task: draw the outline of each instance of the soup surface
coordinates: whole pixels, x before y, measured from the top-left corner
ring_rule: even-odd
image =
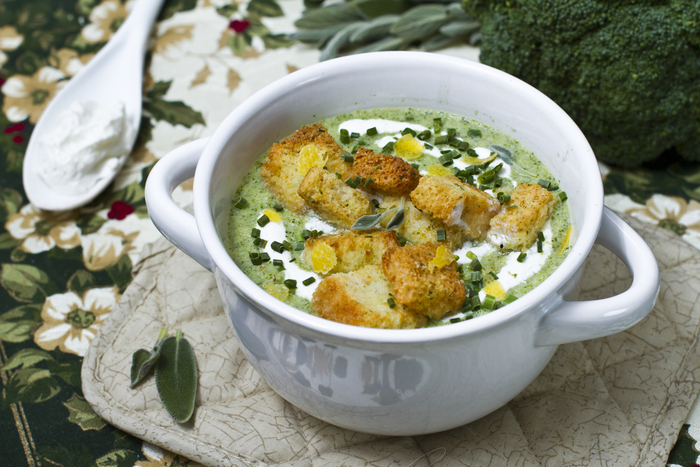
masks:
[[[542,282],[561,264],[570,248],[571,227],[566,195],[538,157],[509,136],[470,118],[433,110],[407,108],[362,110],[328,119],[300,130],[262,155],[244,178],[230,209],[227,250],[242,271],[271,295],[303,311],[350,324],[376,327],[407,328],[448,324],[484,315],[522,296]]]

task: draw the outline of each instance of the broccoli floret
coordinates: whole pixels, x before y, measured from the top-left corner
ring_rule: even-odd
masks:
[[[633,166],[659,156],[666,150],[674,148],[686,159],[700,161],[700,10],[697,0],[622,0],[464,0],[466,13],[482,22],[481,61],[518,77],[539,89],[562,107],[580,127],[600,160],[624,166]]]

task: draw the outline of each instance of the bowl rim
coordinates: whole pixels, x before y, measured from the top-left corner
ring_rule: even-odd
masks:
[[[361,66],[405,66],[445,66],[475,70],[489,79],[507,85],[520,93],[531,94],[546,111],[555,113],[572,146],[591,155],[580,162],[588,172],[598,174],[599,170],[593,151],[582,132],[564,110],[537,89],[511,75],[481,63],[450,56],[423,52],[400,51],[396,52],[376,52],[338,58],[308,66],[283,77],[257,91],[232,111],[217,128],[206,145],[197,166],[193,183],[194,214],[202,242],[213,261],[215,272],[223,274],[234,287],[237,293],[275,320],[283,320],[288,325],[299,327],[319,336],[332,337],[348,342],[393,344],[426,342],[464,337],[483,332],[515,319],[546,301],[577,272],[595,242],[601,223],[603,207],[603,190],[601,177],[593,177],[587,195],[593,202],[587,203],[582,219],[587,221],[578,228],[576,242],[563,262],[551,275],[535,288],[514,302],[478,318],[442,326],[413,329],[376,329],[343,324],[321,318],[297,309],[273,297],[244,274],[230,256],[218,235],[214,220],[210,182],[216,169],[217,160],[239,122],[274,96],[290,93],[296,87]]]

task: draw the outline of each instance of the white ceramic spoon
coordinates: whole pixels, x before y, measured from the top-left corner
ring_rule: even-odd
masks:
[[[114,179],[128,157],[128,153],[121,157],[112,174],[99,180],[84,193],[77,195],[67,195],[58,193],[39,176],[38,169],[41,165],[43,155],[38,142],[42,137],[56,127],[61,113],[76,101],[91,101],[101,104],[117,101],[123,103],[131,138],[127,146],[130,151],[136,139],[141,118],[142,104],[142,87],[145,56],[152,27],[165,0],[136,0],[128,17],[108,42],[53,98],[40,117],[31,135],[23,163],[23,185],[29,201],[38,208],[56,211],[68,210],[87,204],[100,194]]]

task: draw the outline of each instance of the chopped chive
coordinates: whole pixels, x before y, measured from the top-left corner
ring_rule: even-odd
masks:
[[[497,194],[497,198],[500,203],[503,204],[504,204],[510,201],[511,197],[508,195],[502,192],[498,192]]]
[[[450,146],[455,148],[459,148],[461,143],[464,141],[454,138],[449,143]]]
[[[284,207],[280,204],[276,204],[272,207],[278,212],[282,212],[284,209]]]
[[[470,301],[472,306],[472,309],[474,309],[481,306],[481,302],[477,294],[476,296],[471,297]]]
[[[435,144],[447,144],[449,141],[449,136],[445,135],[440,135],[435,137]]]
[[[268,253],[267,252],[263,252],[261,253],[260,254],[260,259],[264,262],[266,262],[270,260],[270,257]]]
[[[459,149],[463,151],[465,151],[469,149],[470,148],[470,144],[466,141],[462,141],[459,146]]]
[[[273,241],[271,244],[271,248],[275,251],[279,253],[282,253],[284,250],[283,244],[277,241]]]
[[[417,134],[418,139],[424,141],[428,139],[432,136],[432,134],[430,130],[427,129]]]
[[[442,155],[444,156],[440,156],[439,160],[442,165],[444,166],[448,166],[453,164],[453,160],[451,156],[447,155]]]
[[[549,189],[551,182],[541,179],[537,181],[539,185],[546,189]]]
[[[402,136],[403,135],[410,134],[415,137],[417,133],[416,131],[408,127],[405,128],[405,129],[401,131]]]
[[[494,280],[498,280],[499,278],[497,274],[493,271],[489,271],[489,275],[491,275]]]
[[[358,183],[357,179],[349,178],[345,181],[346,184],[352,188],[357,188],[359,185],[359,181]]]
[[[538,239],[537,242],[537,252],[539,253],[543,253],[543,243],[542,241]]]
[[[336,172],[335,174],[337,178],[342,180],[342,175]]]
[[[347,162],[350,163],[354,162],[354,156],[351,154],[347,152],[343,152],[341,156],[343,162]]]
[[[348,144],[350,141],[350,137],[347,129],[341,129],[340,132],[340,139],[341,143],[346,144]]]
[[[446,239],[446,233],[445,229],[438,229],[436,232],[437,237],[437,241],[445,241]]]
[[[538,240],[539,240],[544,243],[545,239],[544,235],[542,231],[539,231],[537,235]]]
[[[279,259],[274,259],[272,262],[274,266],[278,267],[279,268],[284,269],[284,264],[283,260]]]
[[[559,187],[557,185],[551,184],[550,185],[547,189],[550,191],[555,191],[559,190]]]
[[[304,240],[305,240],[311,237],[310,231],[306,229],[303,229],[301,235]]]
[[[381,151],[386,154],[394,151],[394,142],[389,141],[385,146],[384,145]]]
[[[363,187],[368,188],[372,181],[372,178],[370,177],[364,182]]]
[[[469,266],[472,271],[480,271],[482,268],[482,266],[478,258],[475,258],[471,261],[470,266]]]
[[[476,129],[469,129],[467,135],[472,138],[482,137],[482,133],[480,130]]]
[[[241,209],[247,206],[248,205],[248,201],[244,198],[241,196],[239,196],[234,202],[234,206],[239,209]]]
[[[448,128],[447,131],[447,135],[450,140],[455,137],[456,137],[457,132],[455,128]]]
[[[506,209],[513,209],[519,207],[516,205],[509,205],[511,206],[507,206]]]
[[[350,133],[350,138],[355,139],[359,138],[360,136],[361,135],[357,132],[354,132]]]
[[[261,227],[263,227],[269,223],[270,221],[269,217],[265,214],[264,214],[257,220],[257,224]]]
[[[558,194],[559,200],[563,202],[567,200],[568,198],[567,194],[565,192],[561,192]]]
[[[292,250],[292,246],[290,242],[288,240],[284,240],[282,243],[283,246],[285,250],[290,251]]]
[[[261,238],[258,236],[253,239],[253,244],[260,247],[261,245],[264,249],[264,245],[266,245],[266,241]]]
[[[391,297],[390,296],[387,300],[387,302],[390,308],[395,308],[396,306],[395,300]]]
[[[307,286],[315,282],[316,279],[314,277],[310,277],[302,281],[303,285]]]
[[[380,205],[379,201],[377,199],[373,198],[372,197],[371,201],[375,209],[378,209]]]
[[[496,302],[496,298],[488,294],[487,294],[484,299],[483,304],[482,302],[482,307],[488,310],[492,310]]]
[[[472,271],[470,278],[471,282],[479,282],[483,280],[483,275],[481,271],[474,271],[473,273]]]
[[[420,165],[416,163],[412,163],[411,165],[414,169],[418,170],[420,169]]]
[[[366,132],[367,135],[372,136],[377,135],[378,133],[378,131],[376,127],[371,127],[373,128],[369,128]]]
[[[262,264],[262,261],[260,257],[260,254],[256,252],[251,252],[249,255],[250,260],[253,265],[258,265]]]
[[[527,254],[523,252],[522,253],[521,252],[517,258],[517,261],[520,263],[524,262],[527,256]]]
[[[443,125],[442,118],[438,117],[433,119],[433,127],[435,131],[440,131]]]
[[[284,285],[288,288],[291,289],[295,289],[297,288],[297,284],[296,280],[290,279],[288,279],[284,281]]]
[[[517,298],[517,297],[511,294],[508,294],[505,299],[502,300],[503,303],[508,304],[513,302],[518,299]]]
[[[430,150],[433,149],[434,145],[433,147],[432,145],[428,143],[424,143],[424,146],[426,150]]]
[[[448,321],[452,324],[457,323],[462,321],[462,319],[457,317],[453,318],[452,318]]]
[[[299,242],[295,245],[294,250],[296,251],[300,251],[304,250],[305,244],[304,242]]]
[[[479,283],[471,282],[466,283],[466,287],[469,293],[468,294],[470,298],[476,296],[478,296],[479,292],[481,289],[481,287]]]
[[[471,251],[468,251],[466,254],[467,258],[473,260],[477,258],[476,254]]]
[[[251,233],[251,237],[255,238],[259,238],[261,233],[259,229],[255,228],[252,228]]]
[[[472,148],[470,148],[466,150],[468,156],[474,158],[478,158],[478,153]]]

